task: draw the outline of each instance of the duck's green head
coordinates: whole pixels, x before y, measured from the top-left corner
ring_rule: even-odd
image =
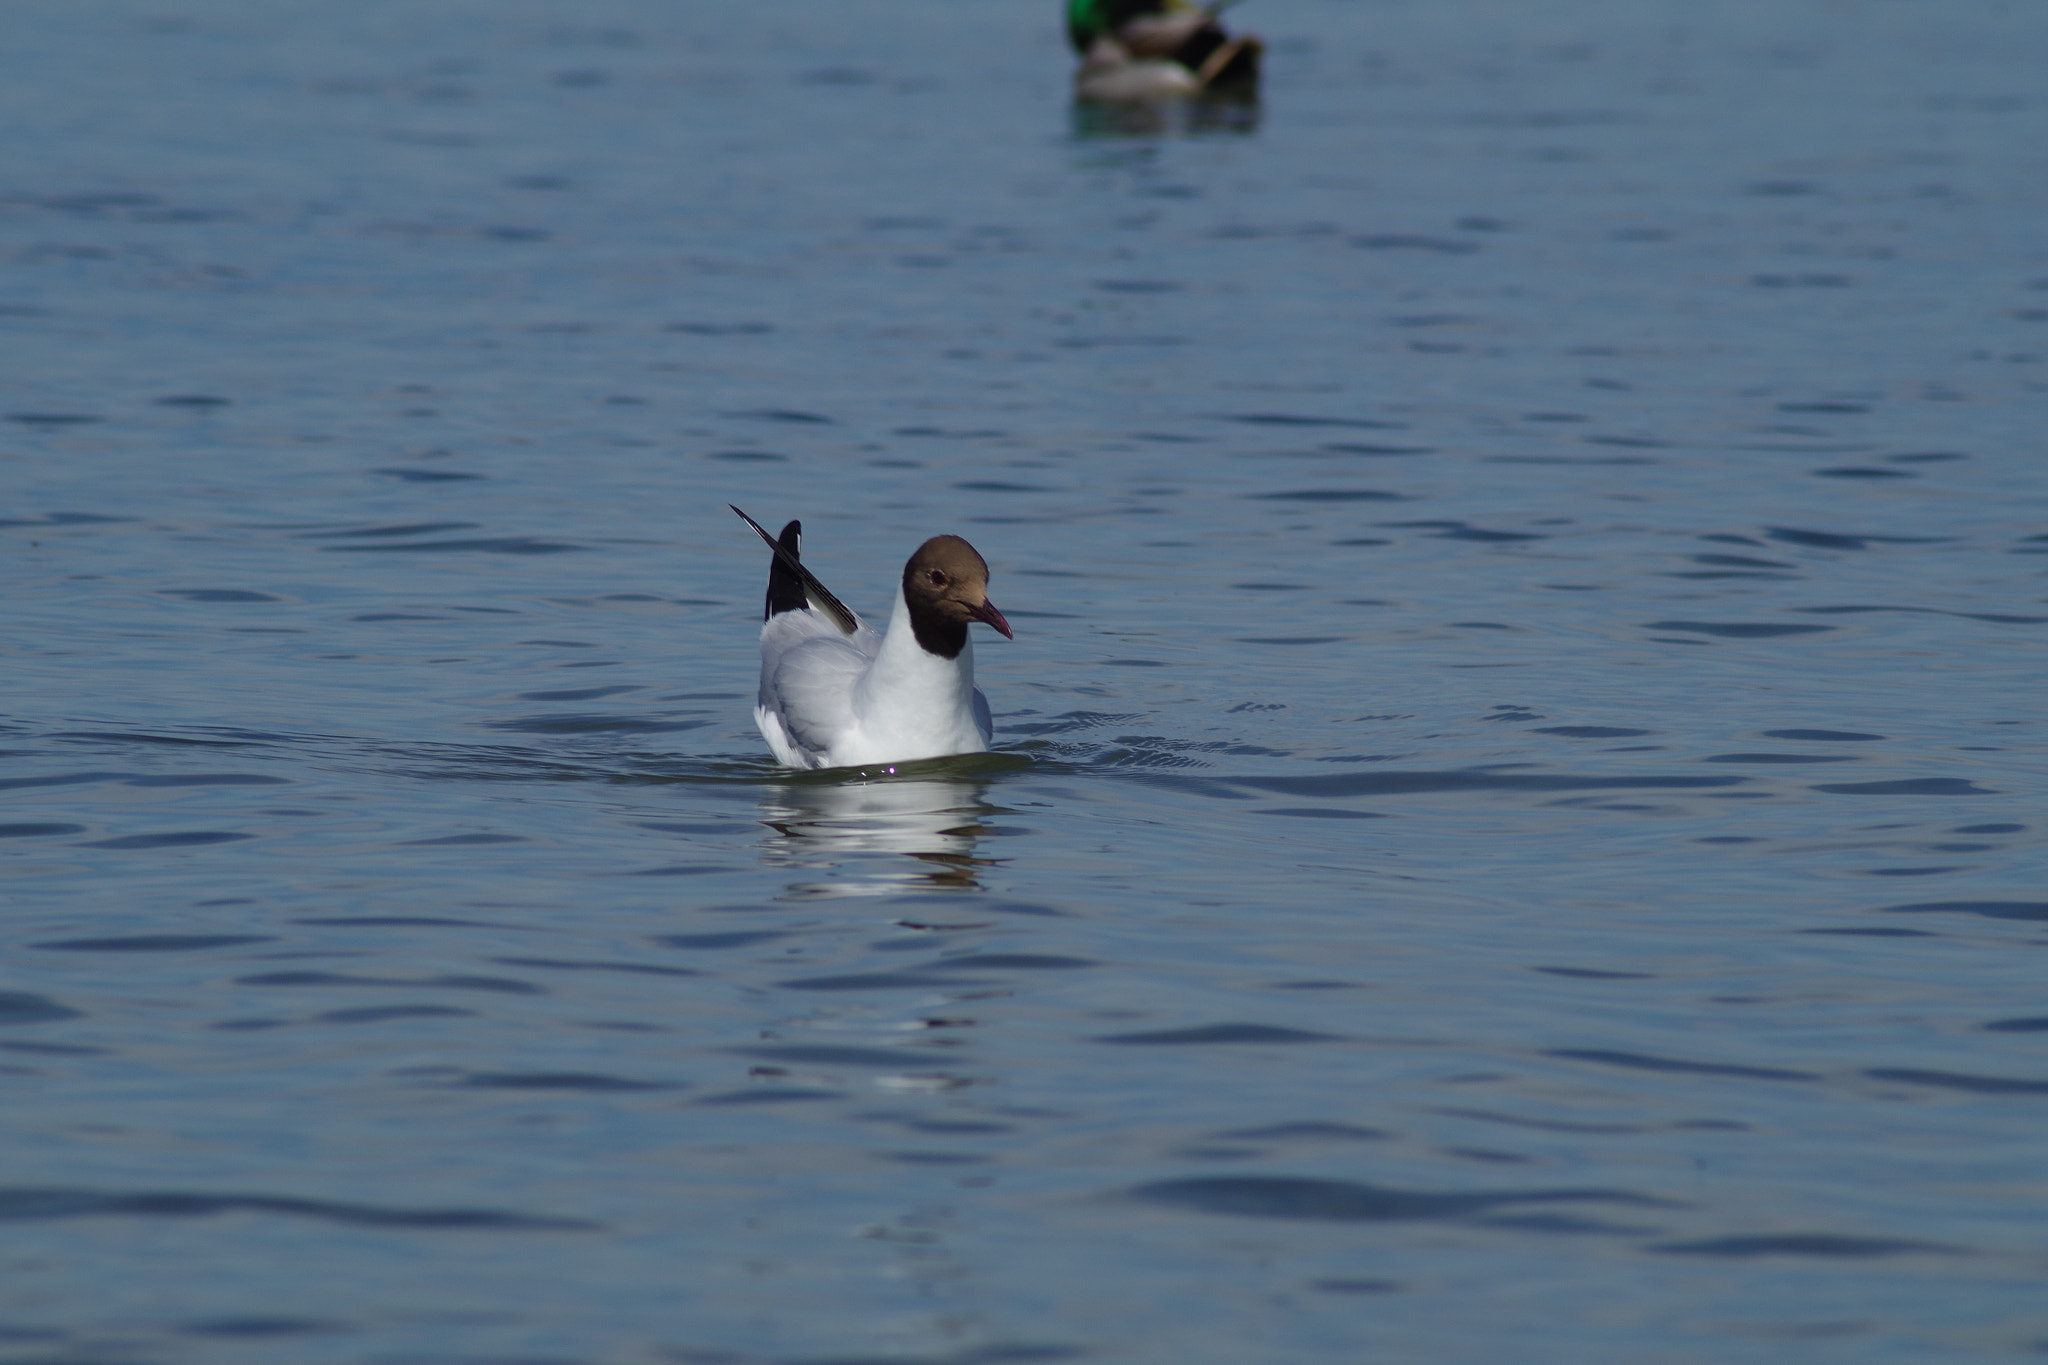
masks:
[[[1085,53],[1098,38],[1112,34],[1123,25],[1140,16],[1191,7],[1185,0],[1067,0],[1066,23],[1070,40],[1076,51]]]

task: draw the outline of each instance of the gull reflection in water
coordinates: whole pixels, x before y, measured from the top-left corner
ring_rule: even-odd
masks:
[[[978,763],[940,759],[843,777],[800,779],[774,785],[764,790],[761,819],[774,832],[763,844],[769,865],[832,872],[831,878],[797,884],[792,890],[812,896],[886,895],[914,889],[978,890],[978,872],[1002,861],[974,856],[978,839],[993,832],[984,819],[995,811],[985,800],[992,755],[977,755]]]

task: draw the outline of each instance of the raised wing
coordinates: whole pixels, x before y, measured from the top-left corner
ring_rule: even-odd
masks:
[[[818,581],[802,564],[797,554],[781,543],[756,521],[734,505],[729,504],[730,509],[751,527],[773,552],[779,565],[796,576],[801,583],[812,607],[830,619],[844,636],[853,636],[862,627],[859,618]]]

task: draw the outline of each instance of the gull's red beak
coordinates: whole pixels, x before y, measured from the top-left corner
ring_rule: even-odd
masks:
[[[1007,638],[1014,639],[1013,631],[1005,619],[992,603],[985,600],[980,606],[968,606],[968,611],[973,618],[991,626]]]

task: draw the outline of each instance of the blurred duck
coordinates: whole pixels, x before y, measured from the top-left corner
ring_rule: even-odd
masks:
[[[1083,62],[1076,74],[1076,95],[1086,102],[1140,102],[1186,97],[1213,90],[1246,93],[1256,86],[1262,44],[1252,35],[1231,36],[1217,19],[1228,0],[1201,8],[1187,0],[1068,0],[1066,19],[1069,38]]]

